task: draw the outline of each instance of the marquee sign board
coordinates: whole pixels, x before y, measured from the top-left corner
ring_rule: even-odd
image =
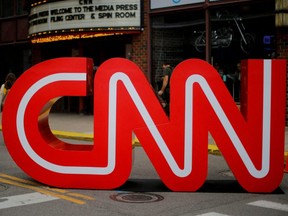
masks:
[[[116,0],[71,0],[67,1],[50,2],[31,7],[29,18],[29,35],[38,34],[44,35],[51,33],[61,33],[66,30],[76,31],[91,30],[95,31],[122,30],[140,30],[141,24],[141,0],[127,0],[123,3]]]
[[[205,61],[194,59],[185,60],[175,68],[171,78],[171,116],[167,117],[144,74],[132,61],[119,58],[110,59],[102,64],[97,71],[94,82],[94,145],[69,144],[57,139],[52,133],[48,123],[49,111],[56,98],[63,96],[85,96],[91,88],[92,60],[85,58],[61,58],[46,61],[32,67],[20,76],[8,95],[3,112],[3,134],[6,145],[13,159],[27,174],[38,181],[55,187],[72,188],[107,189],[117,188],[125,183],[129,177],[132,165],[132,153],[131,138],[134,131],[159,175],[166,186],[174,191],[197,191],[204,183],[206,178],[208,162],[207,144],[208,132],[212,134],[224,158],[241,186],[250,192],[271,192],[279,186],[283,176],[286,87],[286,64],[284,60],[250,60],[242,62],[247,71],[247,97],[244,117],[240,112],[216,70]]]

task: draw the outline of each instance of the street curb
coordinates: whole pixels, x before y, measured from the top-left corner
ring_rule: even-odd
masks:
[[[78,140],[89,141],[93,141],[93,134],[87,134],[74,132],[60,131],[56,130],[52,130],[52,132],[56,137],[63,138]],[[210,154],[217,155],[221,156],[222,155],[219,149],[216,145],[217,144],[208,144],[208,153]],[[137,138],[136,136],[132,141],[132,145],[135,147],[141,147],[141,144]],[[285,158],[288,157],[288,151],[283,153]]]
[[[87,141],[93,141],[93,134],[88,134],[76,132],[63,131],[59,130],[52,130],[52,132],[56,137],[65,139],[69,139]],[[216,145],[214,144],[208,144],[208,152],[209,154],[218,155],[222,155],[220,151]],[[141,147],[141,144],[137,138],[136,136],[132,141],[133,148],[134,147]],[[288,151],[287,151],[283,153],[285,158],[288,157]],[[0,125],[0,131],[2,131],[2,125]]]
[[[52,132],[56,137],[60,138],[69,139],[78,140],[89,141],[93,141],[93,134],[89,134],[74,132],[63,131],[57,130],[52,130]]]

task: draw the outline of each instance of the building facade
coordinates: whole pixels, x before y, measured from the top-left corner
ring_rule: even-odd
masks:
[[[130,59],[138,65],[156,90],[160,85],[163,62],[167,62],[174,66],[187,58],[198,58],[208,61],[218,69],[230,92],[236,102],[240,101],[240,90],[241,76],[238,71],[239,62],[244,59],[253,58],[288,58],[287,14],[288,8],[287,1],[283,0],[154,0],[147,1],[139,0],[131,0],[123,2],[114,0],[105,1],[97,0],[49,0],[37,1],[29,0],[0,0],[1,4],[0,25],[1,32],[0,43],[1,55],[0,64],[2,80],[6,72],[14,71],[18,76],[28,67],[45,60],[58,57],[81,56],[92,58],[96,67],[111,57],[121,57]],[[57,110],[62,111],[80,112],[84,105],[81,101],[72,98],[62,101]]]
[[[27,40],[28,32],[28,16],[29,6],[27,1],[13,0],[1,0],[0,3],[0,69],[1,71],[0,76],[0,80],[3,82],[7,73],[10,72],[14,72],[18,76],[32,64],[30,64],[31,58],[31,43]]]

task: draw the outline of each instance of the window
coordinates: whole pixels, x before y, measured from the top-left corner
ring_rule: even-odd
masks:
[[[28,12],[28,1],[26,0],[0,0],[0,17],[4,18],[5,17],[11,17],[11,16],[27,14]]]
[[[12,0],[13,1],[9,0],[0,0],[0,16],[2,17],[6,17],[13,16],[14,12],[14,1]]]
[[[16,0],[16,15],[21,15],[26,14],[28,13],[27,8],[28,4],[27,6],[28,3],[27,0]]]

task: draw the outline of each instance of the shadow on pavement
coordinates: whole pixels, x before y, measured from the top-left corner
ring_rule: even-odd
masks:
[[[168,188],[166,187],[160,179],[129,179],[125,184],[118,188],[116,189],[119,190],[124,191],[143,192],[173,192]]]
[[[144,192],[174,192],[165,186],[163,182],[159,179],[129,179],[125,184],[118,188],[116,189],[122,191]],[[239,183],[235,180],[207,180],[200,189],[195,192],[208,193],[249,193],[244,189],[243,189]],[[276,190],[268,194],[285,194],[279,186]]]

